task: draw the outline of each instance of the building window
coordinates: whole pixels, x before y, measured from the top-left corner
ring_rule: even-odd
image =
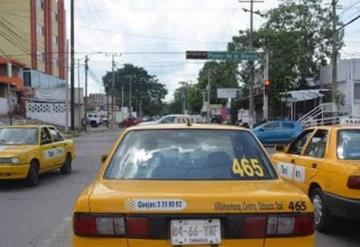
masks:
[[[58,21],[58,14],[55,12],[53,12],[53,19],[56,21]]]
[[[44,36],[45,32],[45,31],[44,27],[40,24],[37,24],[37,34],[40,36]]]
[[[360,81],[355,81],[354,84],[354,103],[356,104],[360,104]]]
[[[44,7],[44,0],[37,0],[37,5],[39,9],[40,7],[43,11]]]
[[[44,51],[43,51],[39,49],[37,52],[37,57],[39,61],[44,62],[45,60],[45,55]]]
[[[58,36],[54,35],[53,36],[53,43],[57,45],[58,45]]]
[[[56,57],[54,57],[53,60],[53,65],[57,66],[58,68],[59,66],[59,59]]]

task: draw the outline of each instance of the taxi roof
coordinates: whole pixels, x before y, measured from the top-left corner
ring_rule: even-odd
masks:
[[[167,130],[178,129],[197,129],[216,130],[249,130],[246,128],[235,126],[226,125],[214,124],[193,124],[189,125],[185,123],[178,124],[172,123],[168,123],[170,124],[159,124],[143,125],[131,127],[127,129],[128,131],[135,130],[158,130],[163,129]]]
[[[49,127],[53,127],[52,125],[40,124],[15,124],[13,125],[8,125],[0,126],[0,128],[32,128]]]
[[[338,124],[334,125],[325,125],[315,126],[307,128],[308,129],[325,129],[330,130],[335,129],[333,130],[346,129],[360,129],[360,127],[359,125],[343,124]]]

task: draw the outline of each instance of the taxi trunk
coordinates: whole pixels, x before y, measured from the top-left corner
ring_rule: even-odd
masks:
[[[75,211],[74,218],[74,233],[73,242],[74,246],[140,247],[149,246],[200,246],[312,246],[314,241],[314,235],[312,207],[305,195],[301,194],[296,188],[276,179],[264,181],[140,181],[120,181],[112,180],[100,181],[92,185],[88,191],[82,210]]]

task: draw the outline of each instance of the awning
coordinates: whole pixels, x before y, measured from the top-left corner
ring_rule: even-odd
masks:
[[[284,102],[294,103],[298,102],[311,100],[323,97],[324,96],[323,92],[328,91],[330,91],[327,89],[319,89],[315,90],[302,90],[283,92],[279,94],[282,95],[281,101]]]

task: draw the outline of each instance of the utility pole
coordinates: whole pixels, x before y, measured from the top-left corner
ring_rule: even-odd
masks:
[[[250,121],[249,126],[250,124],[250,128],[252,128],[254,124],[254,94],[253,89],[255,81],[254,68],[254,61],[250,61],[250,74],[249,93],[249,105]],[[251,0],[250,3],[250,24],[249,43],[249,50],[252,51],[253,51],[253,4],[254,4],[253,0]]]
[[[71,38],[70,42],[71,58],[71,64],[70,89],[71,93],[70,94],[71,114],[71,130],[75,130],[75,88],[74,90],[75,84],[75,74],[74,67],[75,63],[74,52],[74,45],[75,41],[74,36],[74,0],[71,0],[71,17],[70,24]]]
[[[84,106],[84,121],[85,125],[84,129],[86,133],[87,131],[88,122],[87,115],[87,101],[88,97],[87,93],[88,85],[88,60],[89,62],[88,56],[86,56],[85,61],[85,89]]]
[[[252,61],[249,61],[250,69],[250,74],[249,87],[248,85],[249,91],[249,122],[250,120],[249,126],[252,128],[254,124],[255,116],[254,92],[255,76],[254,61],[250,60]],[[253,51],[253,15],[254,13],[259,14],[259,11],[255,12],[254,11],[254,2],[259,3],[265,2],[262,0],[241,0],[240,3],[246,3],[250,2],[250,22],[249,43],[249,51]]]
[[[80,81],[81,83],[80,76],[80,59],[78,59],[78,96],[79,106],[82,104],[80,104],[81,102],[81,97],[80,86],[81,88]],[[81,125],[81,111],[79,107],[78,113],[78,123],[80,127]]]
[[[124,86],[122,82],[121,93],[121,106],[123,109],[124,105]]]
[[[264,120],[268,120],[268,109],[269,109],[268,105],[269,103],[268,88],[266,88],[270,86],[269,73],[269,52],[268,48],[266,48],[265,53],[265,59],[264,78],[264,94],[263,102],[264,100],[263,111],[263,118]]]
[[[333,31],[332,44],[332,102],[336,104],[337,86],[337,58],[338,54],[337,47],[338,45],[337,22],[336,7],[338,0],[332,0],[332,27]]]
[[[129,76],[129,115],[131,118],[132,114],[132,76]]]
[[[109,94],[109,85],[107,84],[106,90],[107,106],[107,128],[109,128],[110,113],[110,109]]]
[[[115,100],[115,63],[114,56],[115,56],[113,53],[112,58],[112,87],[111,85],[112,91],[112,101],[111,106],[112,112],[111,116],[112,114],[112,126],[114,126],[114,122],[115,118],[114,116]]]
[[[8,110],[9,124],[11,125],[13,124],[12,117],[12,112],[13,108],[12,99],[11,82],[10,79],[12,76],[12,65],[8,58],[7,61],[7,76],[9,79],[9,81],[7,87],[7,94]]]
[[[208,72],[208,83],[207,87],[208,93],[208,97],[207,102],[208,100],[207,109],[207,122],[210,122],[210,118],[211,114],[210,113],[210,108],[211,92],[211,69],[209,69]]]

